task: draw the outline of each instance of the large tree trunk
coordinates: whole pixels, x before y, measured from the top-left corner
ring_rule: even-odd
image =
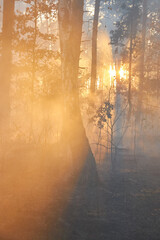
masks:
[[[91,180],[97,180],[97,174],[95,160],[93,155],[86,135],[81,116],[79,103],[78,80],[79,65],[80,49],[82,32],[83,16],[83,8],[84,0],[59,0],[58,13],[61,54],[62,80],[63,102],[63,124],[62,137],[65,145],[69,147],[71,152],[74,165],[76,170],[80,173],[84,168],[87,174]]]
[[[1,137],[7,137],[7,133],[9,128],[10,112],[10,86],[11,72],[12,52],[12,38],[13,32],[14,12],[14,0],[4,0],[3,3],[3,19],[2,40],[2,52],[0,66],[0,131]]]
[[[102,0],[96,0],[95,3],[95,8],[93,24],[92,41],[92,57],[91,74],[91,92],[95,92],[97,76],[97,43],[98,27],[99,12],[100,8],[100,1]]]

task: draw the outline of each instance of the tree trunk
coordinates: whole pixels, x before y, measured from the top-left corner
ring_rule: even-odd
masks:
[[[70,151],[71,152],[75,170],[76,172],[81,173],[82,169],[86,171],[85,176],[86,176],[93,180],[97,180],[97,176],[96,165],[95,160],[93,155],[86,135],[81,116],[79,103],[78,80],[79,65],[80,49],[82,32],[83,16],[83,8],[84,0],[59,0],[58,11],[59,30],[61,53],[62,84],[63,104],[63,123],[62,136],[65,146],[69,147]]]
[[[3,3],[3,18],[2,39],[2,51],[0,67],[0,119],[0,129],[1,137],[7,137],[8,129],[9,131],[10,111],[10,84],[11,74],[12,54],[12,40],[14,21],[14,5],[15,1],[13,0],[4,0]]]
[[[122,126],[123,126],[122,122],[123,118],[123,114],[121,114],[121,112],[123,108],[123,104],[121,91],[120,88],[121,90],[120,73],[119,74],[120,66],[120,62],[118,58],[117,57],[116,66],[116,87],[115,104],[115,117],[117,120],[115,126],[115,143],[116,147],[122,147],[122,139],[120,142],[120,140],[122,137]]]
[[[31,87],[32,94],[32,103],[33,105],[34,91],[35,76],[36,74],[36,50],[37,34],[37,0],[34,0],[34,28],[33,43],[32,58],[32,89]]]
[[[160,73],[159,75],[160,69],[160,55],[158,52],[157,57],[157,75],[156,73],[157,77],[157,102],[159,98],[159,88],[160,86],[159,81],[160,77],[159,79]]]
[[[33,130],[34,122],[34,113],[33,115],[34,111],[34,88],[36,77],[36,51],[37,35],[37,18],[38,14],[37,5],[37,0],[34,0],[33,5],[34,10],[32,11],[34,11],[33,15],[34,13],[34,18],[33,22],[34,26],[33,41],[32,56],[32,65],[31,82],[31,112],[30,129],[30,136],[29,134],[30,141],[34,139],[34,128]]]
[[[95,92],[97,76],[97,43],[98,27],[99,12],[100,8],[100,1],[102,0],[96,0],[95,3],[95,8],[93,24],[92,41],[92,57],[91,74],[91,92]]]
[[[142,50],[141,55],[141,67],[139,83],[139,87],[138,102],[138,111],[140,115],[142,102],[143,96],[143,90],[144,74],[144,69],[145,53],[145,47],[146,43],[145,45],[146,39],[146,32],[147,16],[147,0],[143,0],[143,11],[142,28],[142,37],[141,52]]]
[[[133,0],[133,3],[131,12],[131,16],[130,31],[130,40],[129,55],[129,82],[128,95],[129,111],[129,117],[130,119],[132,105],[131,100],[131,94],[132,78],[132,64],[133,48],[133,21],[134,21],[133,17],[135,4],[135,0]]]

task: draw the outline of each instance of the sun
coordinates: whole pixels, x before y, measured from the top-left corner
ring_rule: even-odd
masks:
[[[120,80],[121,79],[126,79],[126,70],[123,69],[123,66],[122,66],[119,71]]]
[[[110,66],[110,70],[109,71],[110,77],[114,78],[115,76],[116,78],[116,74],[115,65],[112,69],[112,66]]]

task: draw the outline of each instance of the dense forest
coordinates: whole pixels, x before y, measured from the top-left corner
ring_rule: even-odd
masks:
[[[160,30],[160,0],[23,0],[0,0],[0,179],[0,240],[136,240],[160,240],[159,228],[160,222]]]

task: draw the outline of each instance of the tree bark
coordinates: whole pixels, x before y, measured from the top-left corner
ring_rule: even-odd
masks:
[[[34,110],[33,106],[34,108],[34,87],[36,79],[36,51],[37,35],[37,19],[38,13],[37,4],[37,0],[34,0],[33,5],[34,11],[33,9],[34,13],[33,12],[34,16],[33,22],[34,26],[33,40],[32,57],[32,65],[31,82],[31,112],[30,129],[30,140],[33,140],[34,138],[34,133],[33,129],[34,119],[33,114]]]
[[[91,74],[91,92],[95,92],[97,76],[97,44],[98,28],[99,13],[100,7],[100,1],[102,0],[96,0],[95,3],[95,8],[93,24],[92,41],[92,57]]]
[[[133,49],[133,21],[134,21],[133,17],[135,4],[135,0],[133,0],[132,4],[131,15],[130,30],[130,40],[129,55],[129,80],[128,95],[129,111],[129,118],[130,118],[132,106],[131,99],[132,96],[131,95],[132,79],[132,65]]]
[[[79,103],[78,80],[79,65],[80,49],[82,32],[83,16],[83,10],[84,0],[59,0],[58,11],[59,30],[61,53],[62,91],[63,97],[63,120],[62,135],[63,141],[65,146],[69,147],[72,157],[74,165],[75,171],[80,174],[82,170],[86,171],[85,176],[88,176],[91,180],[96,180],[97,176],[96,165],[95,160],[90,147],[85,131],[82,120]]]
[[[12,56],[12,39],[13,35],[14,17],[14,5],[15,1],[13,0],[4,0],[3,3],[3,16],[2,37],[2,51],[0,69],[0,124],[0,128],[1,136],[2,136],[6,135],[9,129],[10,113],[10,82],[11,76]]]
[[[141,52],[142,50],[141,55],[141,67],[139,83],[139,87],[138,102],[138,109],[140,115],[142,102],[143,94],[143,90],[144,74],[144,70],[145,54],[146,38],[146,29],[147,25],[146,27],[147,21],[147,0],[143,0],[143,9],[142,26],[142,37]]]

